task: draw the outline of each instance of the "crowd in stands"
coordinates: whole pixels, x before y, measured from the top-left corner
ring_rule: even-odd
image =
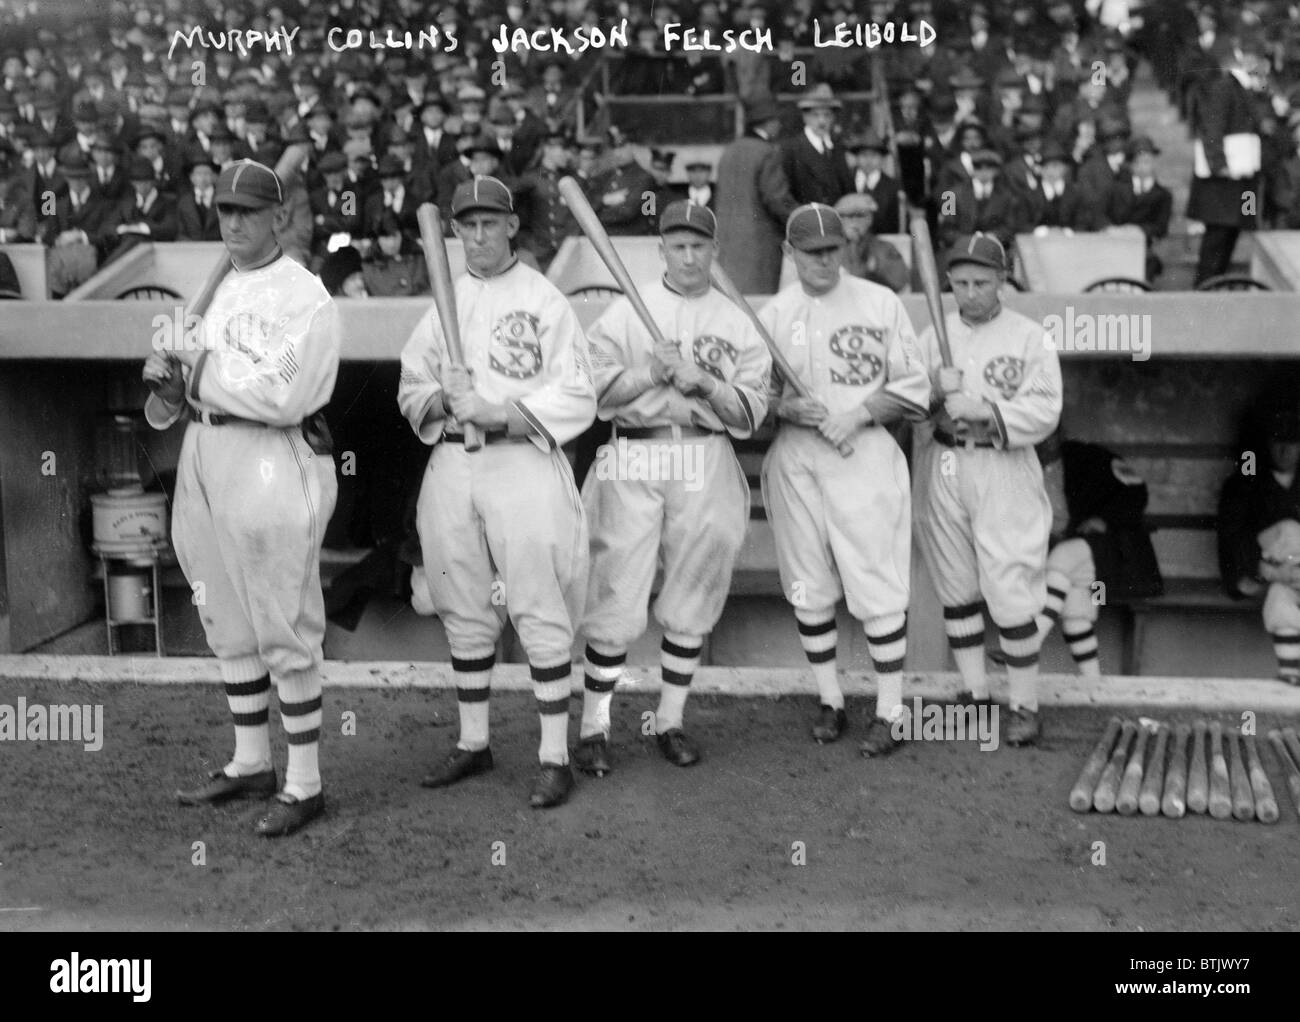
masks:
[[[555,186],[565,173],[579,176],[611,234],[651,234],[663,199],[686,196],[718,210],[725,261],[771,259],[752,250],[753,220],[772,219],[758,234],[780,238],[784,218],[799,202],[850,203],[857,234],[852,265],[886,283],[898,276],[871,254],[878,235],[904,231],[907,207],[925,208],[941,249],[962,233],[989,231],[1009,245],[1018,232],[1138,226],[1152,243],[1168,232],[1174,199],[1155,173],[1156,145],[1129,116],[1134,69],[1144,58],[1205,147],[1208,185],[1193,185],[1188,216],[1207,225],[1198,279],[1224,270],[1240,229],[1300,226],[1300,96],[1292,83],[1300,50],[1300,7],[1261,0],[1215,4],[1154,0],[978,0],[970,5],[917,0],[662,3],[370,0],[119,0],[105,5],[0,0],[0,243],[38,241],[50,247],[51,286],[59,296],[138,242],[220,238],[212,197],[214,175],[225,162],[250,157],[272,166],[289,143],[310,146],[305,185],[290,201],[281,241],[288,252],[319,271],[336,251],[348,265],[360,257],[369,293],[416,293],[426,285],[417,267],[415,209],[422,201],[445,203],[460,180],[489,173],[512,185],[521,219],[520,250],[544,269],[576,227]],[[671,124],[607,124],[603,81],[614,95],[735,95],[749,136],[716,170],[704,160],[676,171],[672,153],[637,144],[671,134]],[[509,28],[610,28],[625,18],[630,26],[630,50],[594,49],[572,56],[524,50],[497,57],[489,40]],[[662,27],[675,21],[703,29],[771,29],[772,53],[664,52]],[[810,49],[853,21],[934,26],[934,44]],[[1239,173],[1227,189],[1222,137],[1235,132],[1259,135],[1257,202],[1243,212]],[[292,30],[292,48],[192,48],[175,38],[194,29]],[[361,29],[387,39],[434,28],[456,49],[335,48],[330,29]],[[840,95],[869,89],[880,64],[890,99],[888,115],[848,116]],[[768,265],[744,276],[775,288]],[[1150,250],[1148,277],[1162,269]]]

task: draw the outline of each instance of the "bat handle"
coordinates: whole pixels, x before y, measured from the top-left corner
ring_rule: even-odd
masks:
[[[482,445],[482,437],[478,426],[473,423],[463,423],[464,449],[468,452],[472,453],[481,449]]]
[[[854,449],[847,441],[843,441],[837,445],[837,450],[840,455],[845,458],[849,458],[854,454]]]

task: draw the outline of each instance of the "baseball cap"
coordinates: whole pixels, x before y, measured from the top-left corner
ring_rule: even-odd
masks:
[[[791,213],[786,226],[786,240],[796,249],[803,251],[816,251],[839,246],[847,241],[840,216],[830,207],[819,203],[811,203],[799,207]]]
[[[954,244],[948,257],[948,268],[962,263],[973,263],[1006,272],[1006,259],[1004,247],[995,236],[980,232],[970,235],[959,237]]]
[[[716,238],[717,224],[715,215],[706,207],[684,200],[678,200],[669,204],[660,216],[659,231],[662,236],[672,231],[684,229],[693,231],[711,239]]]
[[[459,184],[453,194],[451,206],[451,217],[458,217],[467,212],[478,210],[510,214],[514,212],[512,195],[508,187],[495,177],[481,176]]]
[[[222,170],[216,184],[214,200],[217,205],[232,205],[252,209],[261,209],[283,203],[283,192],[282,185],[274,170],[251,159],[243,159],[229,164]]]

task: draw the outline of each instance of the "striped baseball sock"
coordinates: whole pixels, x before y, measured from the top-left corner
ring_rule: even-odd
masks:
[[[1046,577],[1047,597],[1043,611],[1036,618],[1040,639],[1044,639],[1060,621],[1064,605],[1070,586],[1069,578],[1063,573],[1056,570],[1048,570]]]
[[[1279,677],[1293,681],[1300,681],[1300,634],[1294,633],[1275,633],[1271,636],[1278,663]]]
[[[271,769],[273,765],[269,734],[269,706],[270,678],[260,657],[255,655],[221,661],[219,665],[235,729],[235,752],[233,760],[223,769],[227,776],[249,775]]]
[[[458,748],[468,751],[477,751],[487,748],[489,743],[489,708],[491,672],[495,662],[495,650],[478,657],[459,657],[453,654],[452,665],[456,687],[460,727]]]
[[[580,739],[600,734],[608,738],[611,727],[610,709],[616,681],[622,672],[626,661],[626,650],[616,650],[607,646],[598,650],[594,644],[589,642],[586,646],[584,660],[584,688],[583,709],[580,727]]]
[[[1099,657],[1099,644],[1093,623],[1087,620],[1065,619],[1062,624],[1062,634],[1082,676],[1097,677],[1101,676]]]
[[[945,631],[960,674],[967,688],[976,699],[987,699],[991,694],[985,666],[983,603],[978,602],[957,606],[945,606],[943,611]]]
[[[1023,709],[1036,712],[1038,708],[1036,684],[1037,680],[1040,642],[1036,623],[1031,620],[1019,625],[1007,627],[999,626],[1000,646],[1006,657],[1011,709]]]
[[[660,701],[656,713],[656,733],[662,733],[672,729],[682,727],[683,713],[693,675],[700,663],[703,641],[701,636],[666,632],[661,645],[661,670],[662,680]]]
[[[899,612],[894,614],[872,617],[864,623],[868,646],[876,678],[878,695],[876,705],[876,716],[891,721],[903,710],[902,673],[907,644],[906,612]]]
[[[562,663],[542,668],[530,663],[530,669],[539,717],[541,736],[539,747],[539,759],[542,763],[565,764],[569,763],[568,746],[568,735],[571,664],[567,657]]]
[[[281,719],[288,745],[288,763],[285,775],[284,792],[301,799],[311,797],[319,793],[322,788],[318,756],[322,714],[321,681],[315,668],[277,680],[277,689]]]
[[[811,668],[818,690],[820,703],[841,710],[846,703],[837,676],[837,629],[834,607],[827,611],[813,612],[802,609],[795,610],[800,641]]]

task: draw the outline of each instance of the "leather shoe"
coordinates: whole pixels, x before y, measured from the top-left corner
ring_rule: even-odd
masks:
[[[904,743],[895,737],[890,722],[877,716],[873,716],[864,740],[859,747],[861,755],[869,758],[885,756],[897,750]]]
[[[285,792],[280,792],[275,803],[269,811],[257,820],[254,830],[257,834],[267,837],[285,836],[293,833],[321,814],[325,807],[323,792],[304,799],[300,799]]]
[[[1005,741],[1012,746],[1034,745],[1037,741],[1041,731],[1038,712],[1018,708],[1013,708],[1008,711],[1009,720],[1005,732]]]
[[[612,771],[608,740],[603,734],[597,734],[582,739],[573,751],[573,763],[584,773],[600,777]]]
[[[249,797],[267,797],[276,793],[278,787],[276,772],[272,769],[249,775],[230,777],[222,769],[210,772],[208,782],[190,790],[178,790],[175,795],[182,805],[218,804],[233,799]]]
[[[657,743],[661,752],[668,761],[682,767],[691,766],[700,760],[700,752],[692,740],[679,728],[672,728],[657,735]]]
[[[820,707],[819,717],[812,729],[812,737],[820,744],[837,741],[848,727],[848,721],[846,711],[842,708],[836,709],[823,703]]]
[[[992,697],[975,698],[970,690],[961,690],[955,698],[955,704],[961,706],[992,706],[995,702]]]
[[[575,777],[569,764],[542,763],[539,774],[530,793],[529,803],[532,808],[549,808],[565,803],[575,785]]]
[[[494,764],[490,748],[479,750],[464,750],[456,747],[441,766],[435,769],[420,781],[423,787],[436,788],[450,785],[465,778],[484,773],[492,769]]]

